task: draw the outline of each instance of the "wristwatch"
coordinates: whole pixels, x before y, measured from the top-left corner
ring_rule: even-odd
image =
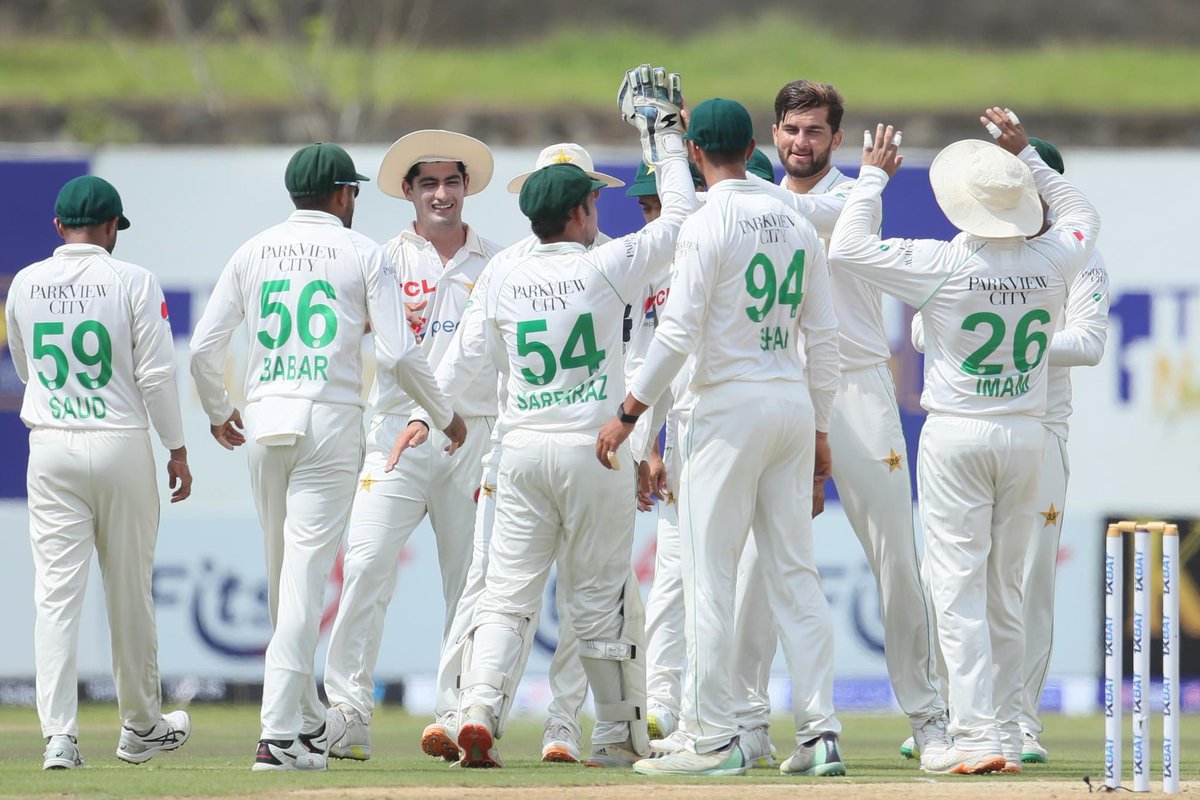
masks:
[[[637,424],[640,415],[628,414],[625,410],[623,400],[618,407],[618,417],[621,423],[626,424]]]

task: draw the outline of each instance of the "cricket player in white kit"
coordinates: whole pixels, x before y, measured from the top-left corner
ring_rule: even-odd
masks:
[[[678,77],[644,66],[630,72],[622,88],[622,112],[642,133],[644,157],[661,171],[664,215],[637,233],[588,251],[598,231],[592,193],[604,185],[573,164],[554,164],[534,173],[521,189],[520,205],[541,242],[528,256],[499,262],[488,284],[485,313],[489,328],[489,351],[508,380],[496,511],[485,590],[477,604],[463,663],[459,742],[465,767],[500,766],[493,740],[507,699],[516,689],[525,637],[556,554],[564,572],[571,619],[597,707],[590,766],[627,766],[647,751],[641,600],[630,570],[634,512],[632,462],[624,449],[627,472],[607,472],[592,461],[597,432],[625,391],[621,360],[624,309],[672,252],[679,226],[696,204],[680,136]]]
[[[456,446],[467,436],[463,423],[437,388],[424,355],[406,325],[393,263],[376,243],[350,229],[360,176],[343,148],[321,142],[301,149],[290,159],[284,181],[297,209],[286,222],[265,230],[238,249],[222,273],[192,339],[192,373],[215,438],[230,450],[248,440],[251,482],[265,539],[270,609],[274,630],[266,655],[261,735],[253,770],[325,769],[330,743],[341,738],[341,714],[327,714],[318,697],[313,672],[324,591],[348,517],[363,452],[360,347],[369,323],[379,370],[390,374],[402,390],[422,406]],[[246,384],[246,436],[224,385],[225,356],[232,334],[249,315],[251,332]]]
[[[416,402],[403,391],[390,371],[378,371],[372,389],[366,453],[354,495],[344,556],[342,596],[331,632],[325,671],[326,692],[334,712],[345,717],[345,733],[330,746],[332,756],[363,760],[371,757],[370,724],[375,703],[373,674],[382,641],[386,610],[395,589],[399,556],[416,526],[428,515],[435,535],[441,571],[444,605],[443,645],[465,583],[470,562],[479,461],[488,445],[497,414],[496,373],[494,369],[483,371],[453,399],[456,408],[465,418],[468,439],[452,456],[442,446],[418,448],[390,467],[387,463],[397,437],[410,423],[428,431]],[[476,194],[488,185],[494,167],[491,151],[473,137],[442,130],[423,130],[406,135],[393,144],[380,164],[379,186],[385,193],[412,201],[416,214],[414,224],[383,245],[396,270],[397,288],[407,300],[423,352],[433,368],[445,356],[479,275],[500,246],[478,236],[461,218],[465,196]],[[426,753],[457,762],[458,749],[443,728],[456,726],[451,718],[457,694],[451,676],[442,675],[436,689],[440,718],[423,733],[422,748]]]
[[[927,737],[945,742],[946,710],[937,682],[933,618],[921,577],[912,516],[913,500],[894,382],[888,363],[890,348],[884,323],[882,291],[847,272],[833,271],[832,288],[838,321],[841,380],[830,425],[830,446],[836,456],[831,472],[842,504],[875,576],[883,624],[885,659],[896,700],[908,717],[919,748]],[[801,80],[788,83],[776,95],[773,137],[787,175],[782,185],[799,197],[823,195],[845,202],[854,181],[831,164],[831,154],[842,142],[843,98],[833,85]],[[776,634],[752,539],[739,567],[738,642],[738,687],[749,688],[738,707],[739,724],[751,735],[769,725],[770,708],[768,690]],[[789,772],[829,775],[845,774],[840,764],[832,694],[834,652],[832,630],[807,630],[811,667],[803,671],[804,683],[793,686],[793,704],[808,703],[807,719],[796,737],[805,744],[798,759],[787,765]],[[809,216],[826,243],[838,216],[826,213]]]
[[[62,186],[55,203],[55,228],[65,243],[49,258],[20,270],[9,287],[5,311],[8,345],[18,377],[26,384],[20,417],[30,429],[27,493],[35,577],[36,706],[46,742],[43,769],[70,769],[85,765],[78,745],[76,656],[82,607],[93,549],[97,554],[105,591],[111,638],[114,682],[122,726],[116,755],[124,761],[142,764],[158,752],[179,748],[190,736],[190,717],[184,710],[162,715],[155,617],[150,585],[160,513],[149,427],[152,423],[170,457],[166,467],[173,504],[189,497],[191,486],[175,374],[174,346],[163,293],[155,276],[141,267],[111,257],[119,231],[129,227],[117,189],[101,178],[83,175]]]
[[[552,697],[544,730],[542,761],[574,763],[579,761],[582,730],[578,719],[587,696],[587,681],[578,654],[566,604],[558,594],[559,640],[548,669],[548,681]],[[439,662],[438,679],[456,687],[462,668],[462,654],[477,601],[484,591],[495,508],[495,492],[504,426],[497,424],[492,432],[490,449],[483,458],[483,473],[479,488],[470,570]],[[484,371],[496,373],[488,353],[483,301],[478,300],[486,295],[486,287],[496,264],[507,258],[527,256],[540,241],[532,234],[503,250],[485,267],[465,308],[448,351],[434,368],[435,377],[446,396],[457,397]],[[608,187],[621,187],[625,183],[610,175],[596,171],[589,152],[575,143],[557,143],[544,148],[536,158],[534,170],[515,176],[506,187],[515,195],[534,172],[552,164],[570,163],[579,166],[590,177]],[[450,707],[434,709],[440,720],[457,713],[458,695],[455,689]],[[528,626],[521,670],[533,644],[537,624]],[[611,240],[600,231],[592,247]],[[496,735],[501,736],[506,715],[501,713]],[[446,733],[454,742],[458,731],[447,729]],[[437,722],[425,729],[429,737]],[[559,583],[565,587],[565,577],[560,574]]]
[[[1100,220],[1086,199],[1041,160],[1018,125],[1002,109],[988,109],[986,120],[1000,129],[999,146],[976,140],[960,141],[943,150],[931,165],[930,178],[937,200],[951,222],[970,235],[955,241],[880,239],[871,226],[884,186],[899,164],[892,128],[880,125],[863,155],[863,169],[836,227],[830,249],[831,267],[856,275],[918,309],[923,317],[927,355],[922,405],[930,412],[921,436],[918,471],[920,506],[939,641],[948,672],[951,747],[929,747],[920,754],[924,771],[963,774],[1020,769],[1021,734],[1019,726],[1024,650],[1021,611],[1021,584],[1043,450],[1047,349],[1070,285],[1091,255]],[[1029,240],[1042,226],[1041,192],[1056,222],[1044,235]]]
[[[739,747],[733,684],[734,595],[737,562],[752,526],[792,672],[799,667],[806,644],[797,636],[803,616],[830,614],[823,596],[801,597],[801,574],[819,587],[813,560],[810,517],[815,461],[829,459],[825,438],[837,382],[836,322],[823,250],[811,223],[746,179],[745,164],[753,146],[752,122],[744,106],[717,98],[698,105],[690,115],[688,147],[708,186],[705,206],[683,225],[672,269],[671,292],[645,362],[622,408],[622,415],[637,416],[655,403],[691,354],[694,359],[687,396],[675,404],[683,412],[679,508],[688,663],[680,722],[688,745],[665,756],[637,761],[634,769],[643,774],[743,775],[747,765]],[[597,439],[598,458],[621,443],[633,429],[626,420],[612,419]]]

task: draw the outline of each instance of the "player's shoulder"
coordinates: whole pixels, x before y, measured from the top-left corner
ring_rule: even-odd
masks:
[[[504,246],[490,239],[480,236],[478,238],[479,250],[483,257],[489,261],[494,257],[505,250]]]

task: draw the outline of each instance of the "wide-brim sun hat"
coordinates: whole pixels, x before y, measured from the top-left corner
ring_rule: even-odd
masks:
[[[400,138],[387,151],[379,168],[378,185],[383,192],[394,197],[404,198],[403,181],[414,164],[446,161],[464,163],[469,179],[466,195],[478,194],[489,184],[494,172],[494,159],[491,151],[486,144],[472,137],[451,131],[433,129],[416,131]]]
[[[510,193],[519,194],[522,186],[533,173],[552,164],[568,163],[577,165],[592,178],[604,183],[606,187],[613,188],[625,186],[623,181],[613,176],[595,170],[593,161],[586,149],[576,143],[558,143],[546,147],[539,153],[534,169],[517,175],[507,184],[507,189]]]
[[[1043,225],[1043,210],[1031,170],[1020,159],[993,143],[972,139],[953,143],[942,150],[930,165],[929,179],[937,202],[951,223],[965,232],[984,238],[1006,238],[1036,235]]]

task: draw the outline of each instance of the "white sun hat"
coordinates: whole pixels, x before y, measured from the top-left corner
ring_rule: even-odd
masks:
[[[403,182],[411,167],[419,163],[450,161],[461,161],[465,166],[470,181],[465,195],[478,194],[489,184],[494,171],[494,160],[491,150],[482,142],[472,137],[451,131],[433,129],[416,131],[400,138],[387,150],[380,167],[378,177],[379,188],[390,196],[404,198]]]
[[[1031,170],[1020,159],[993,143],[972,139],[952,143],[939,153],[930,166],[929,178],[937,202],[951,223],[963,231],[984,238],[1005,238],[1036,235],[1043,225],[1043,210]]]
[[[536,171],[553,164],[568,163],[577,165],[591,177],[604,183],[611,188],[623,187],[626,183],[613,176],[595,171],[593,161],[589,153],[580,145],[573,143],[559,143],[544,148],[539,154],[533,170],[519,174],[508,183],[507,188],[510,193],[518,194],[527,179]]]

